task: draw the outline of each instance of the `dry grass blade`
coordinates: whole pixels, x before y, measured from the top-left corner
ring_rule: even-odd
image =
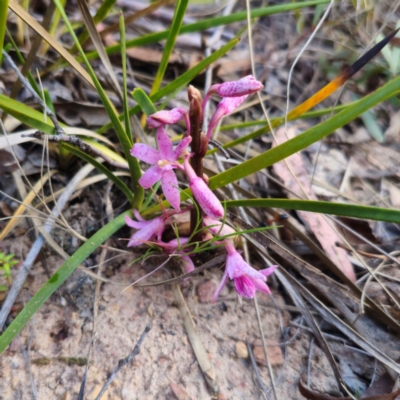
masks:
[[[125,25],[131,24],[131,23],[140,18],[142,18],[150,14],[154,11],[163,6],[167,6],[176,2],[176,0],[161,0],[156,2],[145,8],[125,18],[124,17],[124,21]],[[119,22],[111,25],[100,32],[100,37],[104,38],[104,37],[113,32],[119,29]]]
[[[117,94],[122,102],[123,95],[117,78],[114,71],[104,47],[100,36],[98,30],[97,30],[85,0],[78,0],[78,4],[80,9],[86,26],[90,35],[92,41],[108,74],[112,82],[115,93]]]
[[[26,210],[30,205],[34,199],[38,196],[38,193],[49,178],[59,171],[55,170],[50,172],[46,174],[34,185],[32,189],[20,205],[15,212],[13,216],[9,221],[0,234],[0,241],[4,240],[6,236],[10,233],[12,229],[16,227],[18,223],[22,221],[20,217]]]
[[[312,294],[309,290],[292,278],[292,283],[300,293],[321,315],[328,322],[339,330],[351,340],[359,346],[395,372],[400,373],[400,365],[381,351],[378,347],[368,341],[348,325],[345,323]]]
[[[9,0],[9,8],[20,18],[48,43],[59,55],[65,59],[78,74],[92,86],[94,87],[93,81],[89,75],[83,67],[76,61],[74,57],[70,55],[66,49],[50,36],[50,34],[27,12],[17,3],[13,0]]]

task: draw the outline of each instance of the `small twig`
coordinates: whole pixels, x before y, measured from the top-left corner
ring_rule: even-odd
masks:
[[[15,71],[20,81],[24,85],[43,108],[53,123],[55,127],[57,134],[65,134],[59,123],[55,115],[49,108],[46,104],[40,97],[33,88],[29,82],[22,74],[12,59],[4,49],[3,49],[2,53],[12,69]]]
[[[149,331],[151,328],[150,326],[146,326],[136,345],[131,353],[125,358],[118,361],[118,365],[117,366],[111,374],[95,400],[100,400],[104,394],[108,387],[114,379],[116,375],[119,371],[121,369],[130,363],[133,358],[134,357],[139,353],[140,349],[140,347],[146,335]]]
[[[222,152],[226,159],[229,159],[230,157],[230,155],[227,150],[222,147],[223,145],[217,141],[213,140],[210,139],[208,143],[219,149]]]
[[[262,379],[259,373],[259,371],[250,345],[248,341],[246,341],[246,344],[250,358],[251,363],[255,373],[261,390],[265,398],[268,399],[267,390],[264,385],[262,381]]]
[[[102,158],[109,164],[117,168],[128,170],[129,166],[126,164],[115,161],[94,147],[91,146],[83,141],[75,135],[69,135],[62,133],[55,135],[48,135],[40,131],[36,131],[35,133],[22,135],[20,136],[25,137],[30,137],[42,140],[46,137],[46,139],[50,142],[58,143],[62,142],[67,143],[79,148],[83,152],[90,155],[98,156]]]

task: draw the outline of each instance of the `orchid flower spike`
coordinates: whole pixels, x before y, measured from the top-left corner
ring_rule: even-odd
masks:
[[[165,110],[159,111],[149,116],[146,120],[148,125],[152,128],[158,128],[165,125],[170,125],[176,123],[184,117],[187,129],[189,135],[190,133],[190,123],[188,113],[186,109],[180,108],[175,108],[169,111]]]
[[[157,130],[156,138],[159,150],[145,144],[136,143],[131,151],[131,155],[146,163],[152,165],[143,175],[139,180],[139,184],[145,189],[149,188],[161,179],[161,184],[164,195],[174,209],[180,210],[180,196],[177,178],[173,169],[181,167],[177,162],[178,159],[187,148],[191,141],[191,137],[188,136],[181,140],[174,150],[171,140],[163,126],[160,126]]]
[[[189,156],[186,156],[184,162],[184,166],[187,177],[189,181],[189,186],[196,200],[203,211],[207,215],[215,219],[222,218],[224,214],[224,209],[221,203],[215,195],[209,188],[202,178],[198,177],[189,162]]]
[[[251,94],[260,90],[264,87],[262,83],[256,80],[251,74],[236,81],[231,81],[213,85],[208,90],[203,102],[203,111],[207,101],[212,94],[217,94],[222,97],[239,97]]]
[[[187,244],[190,238],[185,237],[181,237],[178,239],[174,239],[166,243],[164,242],[155,242],[156,245],[160,247],[168,254],[173,254],[175,253],[180,255],[180,259],[185,269],[185,273],[189,273],[195,269],[193,262],[189,256],[185,253],[184,249],[179,249],[180,246]]]
[[[226,249],[228,253],[224,275],[213,297],[214,302],[217,300],[218,296],[223,288],[227,283],[228,277],[234,281],[237,292],[242,296],[248,298],[253,298],[257,290],[265,293],[270,294],[270,290],[266,282],[268,276],[272,274],[274,270],[278,267],[277,264],[266,269],[257,271],[248,264],[245,261],[235,248],[231,241],[224,241]]]
[[[157,240],[161,240],[161,237],[165,227],[165,220],[163,216],[157,217],[151,220],[147,221],[143,218],[137,210],[133,210],[134,215],[138,221],[133,220],[129,216],[125,216],[125,221],[128,226],[138,230],[132,236],[128,244],[128,247],[133,247],[141,245],[151,240],[155,237],[157,237]]]

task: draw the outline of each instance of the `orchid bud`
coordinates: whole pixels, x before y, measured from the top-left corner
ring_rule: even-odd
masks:
[[[158,128],[164,125],[170,125],[176,123],[184,117],[188,131],[190,127],[188,114],[186,110],[182,108],[175,108],[169,111],[165,110],[159,111],[149,116],[146,120],[148,125],[153,128]]]
[[[222,97],[240,97],[251,94],[260,90],[264,87],[262,83],[256,80],[252,75],[245,76],[247,77],[242,78],[237,81],[231,81],[213,85],[208,90],[203,102],[203,111],[206,104],[212,94],[217,94]]]
[[[206,215],[210,217],[215,219],[222,218],[224,214],[224,209],[221,203],[212,191],[211,191],[202,178],[198,177],[189,162],[189,157],[186,157],[184,163],[185,171],[189,181],[189,186],[195,198],[199,205]]]
[[[238,97],[251,94],[260,90],[264,87],[262,83],[256,80],[252,75],[249,75],[236,81],[225,82],[221,84],[216,84],[211,86],[206,95],[210,94],[215,93],[222,97]]]

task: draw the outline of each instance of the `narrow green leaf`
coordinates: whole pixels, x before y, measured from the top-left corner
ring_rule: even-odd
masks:
[[[170,57],[172,53],[177,38],[182,25],[183,20],[186,10],[188,4],[188,0],[179,0],[175,7],[175,11],[173,19],[166,43],[163,52],[159,67],[153,82],[152,88],[149,95],[156,93],[160,86],[169,62]]]
[[[223,202],[227,208],[236,207],[250,207],[281,208],[289,210],[299,210],[355,218],[400,223],[400,210],[382,208],[378,207],[366,206],[349,204],[323,201],[300,200],[284,199],[250,199],[246,200],[237,200],[225,201]]]
[[[206,19],[195,23],[184,25],[181,27],[179,34],[183,34],[203,31],[215,27],[226,25],[232,23],[243,21],[247,20],[247,11],[241,12],[229,15]],[[330,2],[330,0],[316,0],[310,1],[294,2],[251,10],[250,14],[250,18],[257,18],[302,8],[314,6],[320,4],[325,4]],[[168,38],[169,30],[165,30],[165,31],[154,33],[127,41],[126,46],[130,48],[137,46],[142,46],[155,43]],[[106,48],[106,50],[109,55],[119,53],[120,51],[120,45],[119,44]],[[99,56],[96,51],[87,54],[88,59],[93,59]]]
[[[128,103],[127,88],[127,69],[126,64],[127,66],[126,49],[125,25],[124,18],[121,11],[119,19],[120,27],[121,54],[121,58],[123,75],[123,104],[124,116],[125,130],[128,136],[132,137],[129,114],[128,113],[129,107]]]
[[[132,91],[132,96],[136,101],[146,116],[148,116],[153,114],[158,111],[157,110],[150,98],[144,91],[142,88],[137,88]]]
[[[238,43],[240,39],[235,38],[222,47],[200,62],[195,66],[167,85],[161,89],[156,93],[149,98],[154,102],[155,102],[161,99],[165,96],[172,92],[177,90],[185,86],[193,79],[211,64],[227,53],[231,49]],[[103,133],[107,131],[112,128],[112,123],[108,123],[97,131],[99,133]],[[129,116],[133,115],[140,111],[140,106],[135,106],[129,110]],[[119,116],[120,121],[124,118],[123,114]]]
[[[11,342],[19,333],[31,318],[39,309],[44,303],[65,281],[78,267],[81,263],[103,243],[116,232],[125,224],[125,215],[129,215],[129,211],[120,215],[97,232],[74,253],[57,271],[34,296],[26,305],[0,337],[0,354],[4,351]]]
[[[33,109],[28,106],[1,94],[0,95],[0,108],[20,121],[33,128],[39,130],[48,134],[54,134],[55,130],[54,126],[49,119],[46,122],[44,114],[38,111]],[[60,124],[61,126],[65,126],[64,124]]]
[[[2,59],[2,53],[6,28],[7,17],[8,11],[8,0],[4,0],[0,2],[0,65],[1,67]]]
[[[133,194],[125,183],[117,176],[102,163],[99,162],[94,158],[88,154],[82,151],[78,148],[72,145],[67,143],[63,143],[62,146],[69,150],[70,152],[84,160],[92,165],[99,171],[107,176],[115,185],[117,187],[122,191],[128,200],[132,203],[134,199],[134,195]]]

